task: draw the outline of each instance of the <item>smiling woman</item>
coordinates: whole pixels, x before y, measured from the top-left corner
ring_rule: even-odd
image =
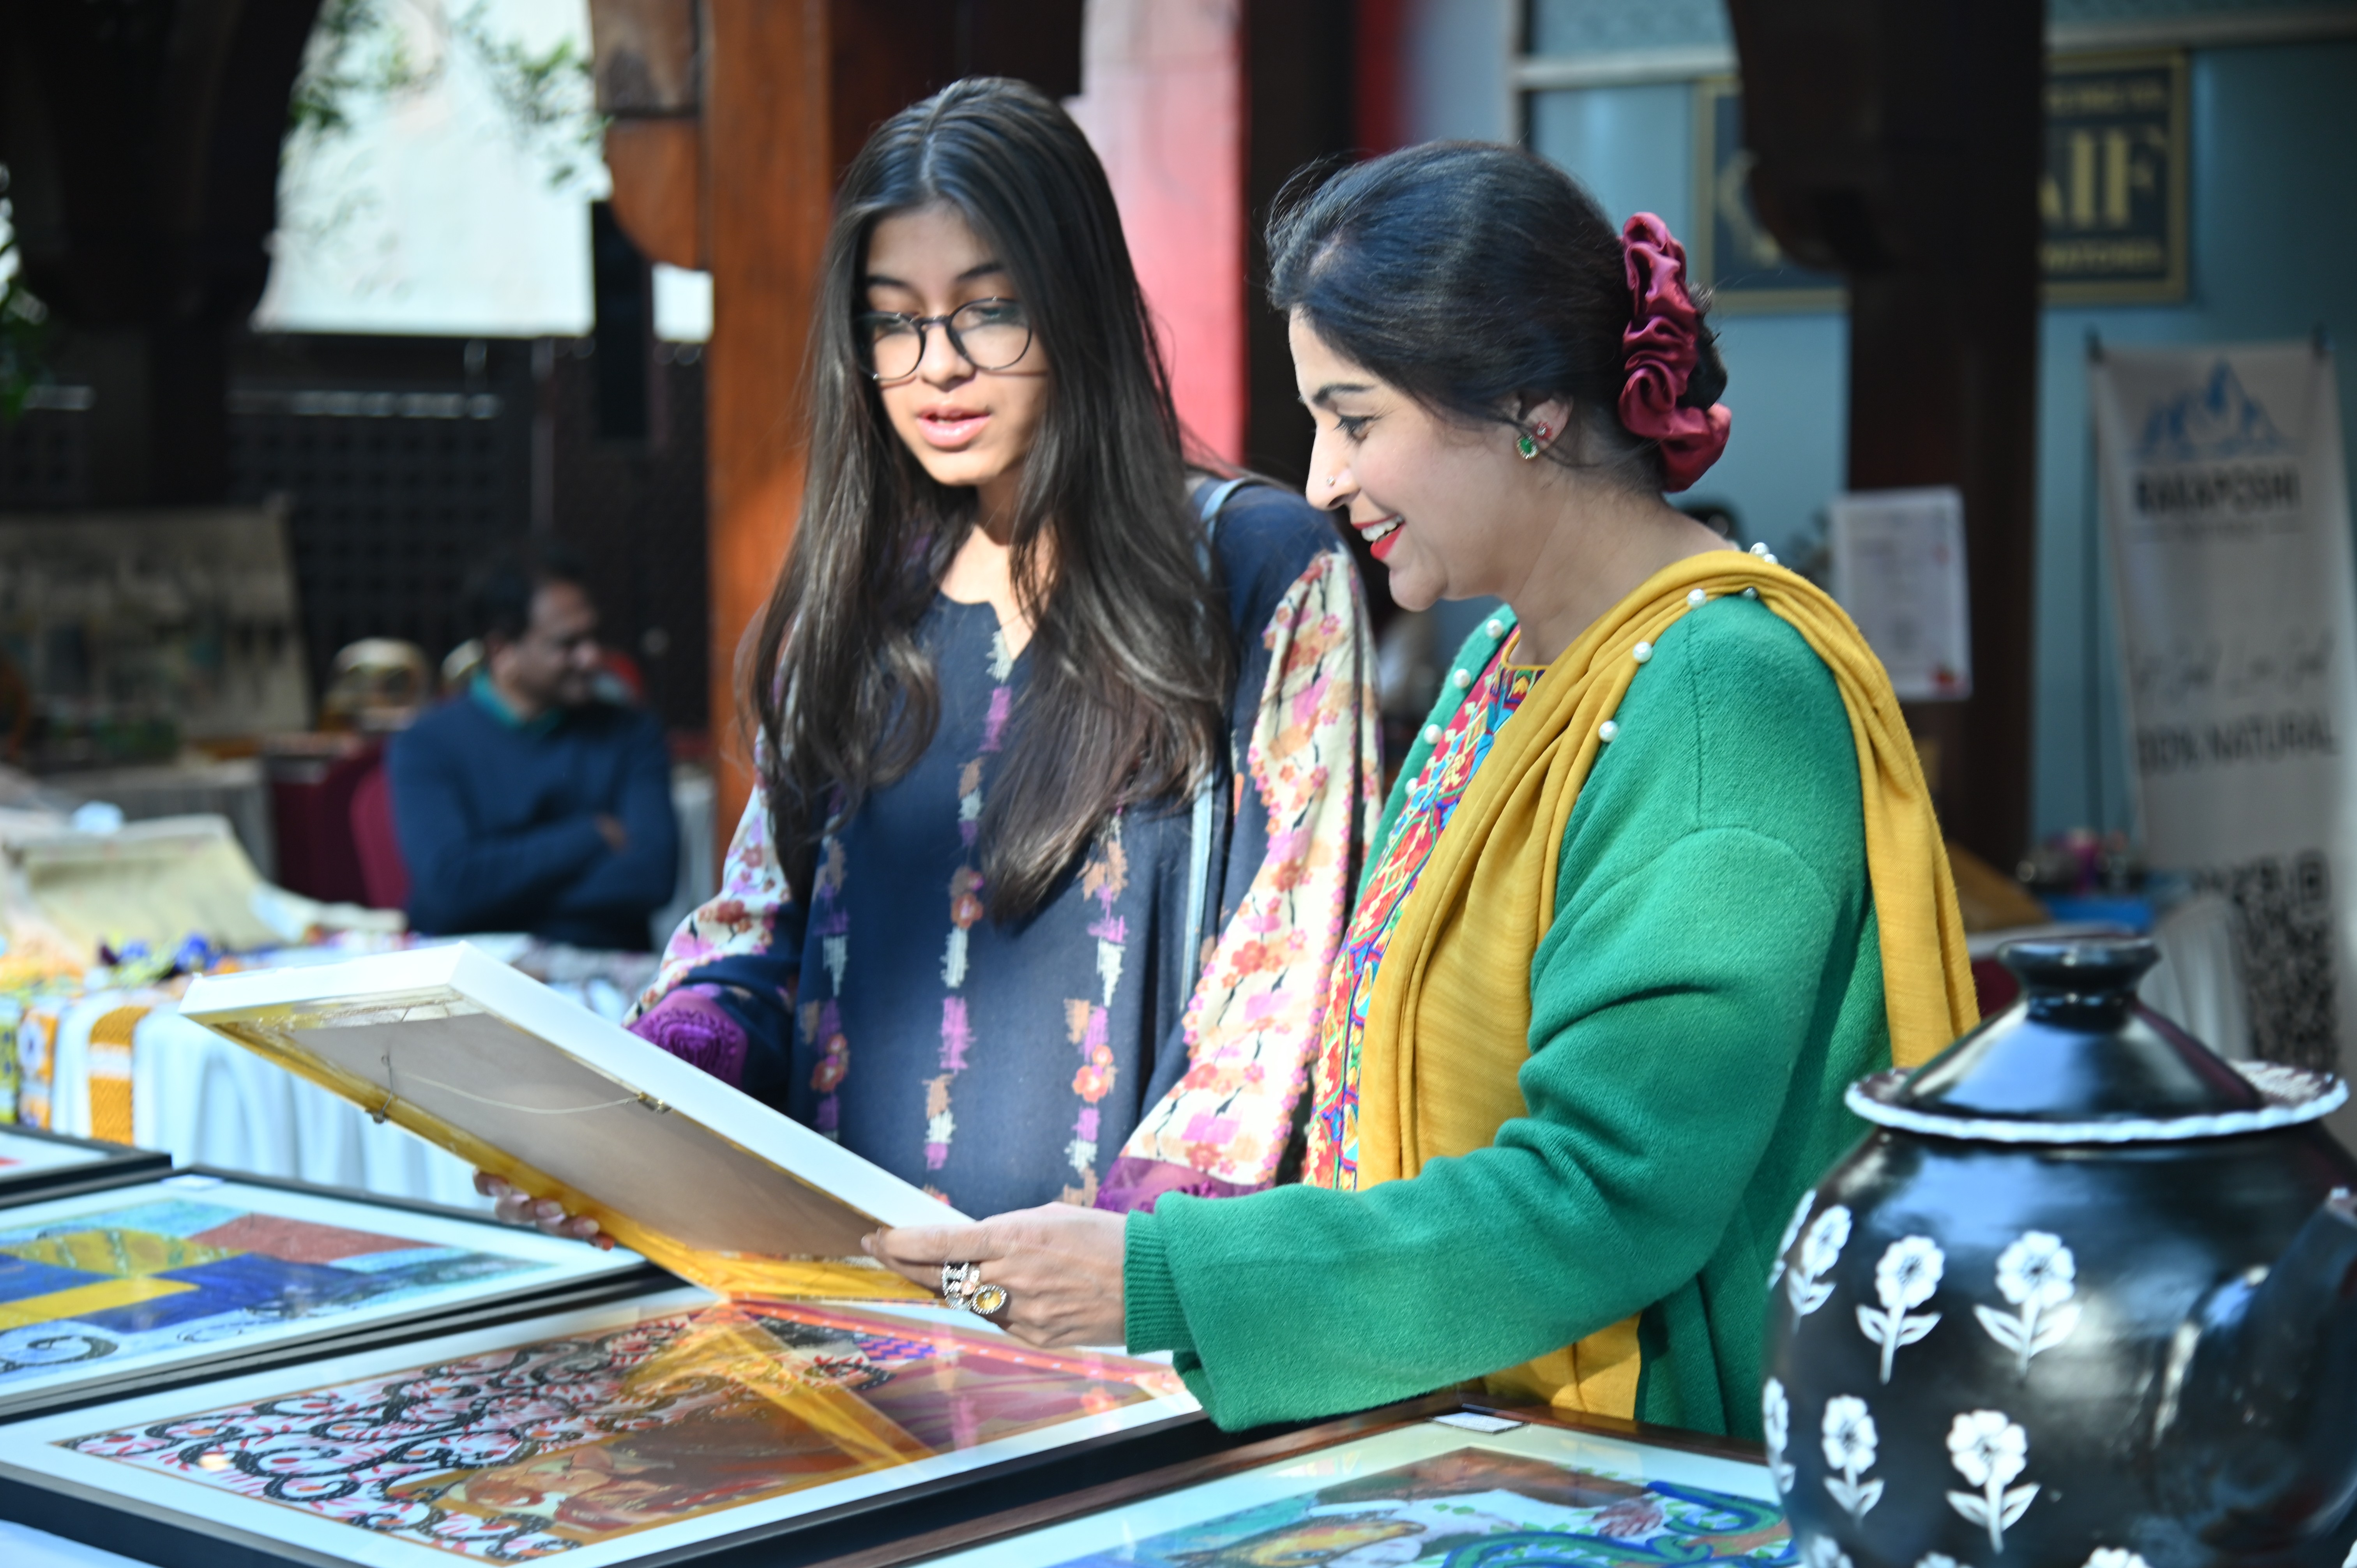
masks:
[[[1299,391],[1318,425],[1308,491],[1369,540],[1403,605],[1490,594],[1507,602],[1467,643],[1390,797],[1324,998],[1302,1183],[1212,1206],[1175,1197],[1122,1225],[1038,1208],[966,1227],[904,1228],[869,1238],[870,1251],[917,1279],[952,1257],[1009,1297],[1008,1326],[1031,1340],[1165,1348],[1218,1422],[1232,1428],[1355,1410],[1476,1377],[1508,1400],[1756,1437],[1765,1281],[1795,1199],[1862,1130],[1840,1097],[1857,1076],[1928,1058],[1975,1017],[1960,917],[1919,766],[1884,671],[1830,599],[1770,561],[1739,553],[1663,502],[1709,466],[1729,435],[1725,381],[1667,229],[1642,214],[1619,234],[1569,177],[1522,149],[1460,143],[1409,148],[1351,168],[1286,208],[1271,231],[1272,302],[1289,316]]]
[[[731,849],[722,895],[683,924],[632,1027],[909,1180],[980,1213],[1042,1204],[1146,1208],[1170,1189],[1217,1197],[1265,1187],[1297,1163],[1304,1091],[1327,974],[1377,800],[1371,654],[1352,565],[1336,524],[1298,498],[1188,470],[1165,369],[1103,169],[1072,121],[1037,91],[1008,81],[962,81],[883,124],[845,175],[827,249],[810,377],[809,478],[795,544],[741,673],[760,785]]]

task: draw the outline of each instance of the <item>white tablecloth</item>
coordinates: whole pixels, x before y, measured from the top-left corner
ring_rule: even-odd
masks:
[[[482,1209],[490,1204],[473,1190],[471,1166],[392,1123],[376,1123],[357,1108],[162,1006],[135,1026],[132,1056],[134,1140],[139,1146],[168,1152],[178,1165],[199,1164]]]

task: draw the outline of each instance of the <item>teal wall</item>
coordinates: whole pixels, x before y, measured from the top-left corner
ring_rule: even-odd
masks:
[[[2186,303],[2162,307],[2050,308],[2041,322],[2034,822],[2040,834],[2078,823],[2130,826],[2130,789],[2123,744],[2107,578],[2091,586],[2085,564],[2094,525],[2084,347],[2091,329],[2113,344],[2227,343],[2307,337],[2320,325],[2338,340],[2345,444],[2357,430],[2357,40],[2200,50],[2192,56],[2191,289]],[[1693,494],[1735,506],[1748,535],[1783,550],[1810,533],[1813,517],[1843,485],[1846,413],[1846,320],[1837,313],[1717,317],[1736,424],[1727,456]],[[1539,92],[1527,100],[1529,143],[1580,177],[1616,220],[1650,209],[1682,234],[1692,231],[1694,165],[1692,88],[1677,84]]]

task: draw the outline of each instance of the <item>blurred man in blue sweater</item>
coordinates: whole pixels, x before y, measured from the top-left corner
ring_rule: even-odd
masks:
[[[597,699],[597,618],[578,563],[559,550],[538,547],[500,558],[478,575],[468,603],[486,656],[467,690],[425,715],[392,745],[387,762],[396,831],[413,886],[407,912],[414,929],[435,934],[515,930],[587,948],[644,950],[651,946],[650,916],[671,897],[677,874],[677,841],[664,735],[651,714]]]

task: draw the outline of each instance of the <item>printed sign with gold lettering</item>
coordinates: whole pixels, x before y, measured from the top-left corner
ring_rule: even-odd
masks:
[[[1754,210],[1749,182],[1754,156],[1744,143],[1741,126],[1742,93],[1737,79],[1721,76],[1695,83],[1695,220],[1689,243],[1690,275],[1712,287],[1716,306],[1736,313],[1772,311],[1839,311],[1846,298],[1841,276],[1803,267],[1785,253]]]
[[[2176,50],[2127,55],[2063,56],[2050,60],[2046,89],[2046,166],[2040,184],[2045,296],[2050,304],[2116,304],[2182,300],[2187,290],[2187,56]]]
[[[2046,83],[2046,160],[2038,188],[2043,226],[2040,256],[2045,301],[2052,306],[2154,303],[2183,299],[2187,289],[2188,67],[2184,50],[2054,57]],[[1841,277],[1801,266],[1783,252],[1753,209],[1748,182],[1754,157],[1743,142],[1741,83],[1734,78],[1713,78],[1695,83],[1695,215],[1688,256],[1693,275],[1712,286],[1717,306],[1730,312],[1839,310],[1845,302]]]

